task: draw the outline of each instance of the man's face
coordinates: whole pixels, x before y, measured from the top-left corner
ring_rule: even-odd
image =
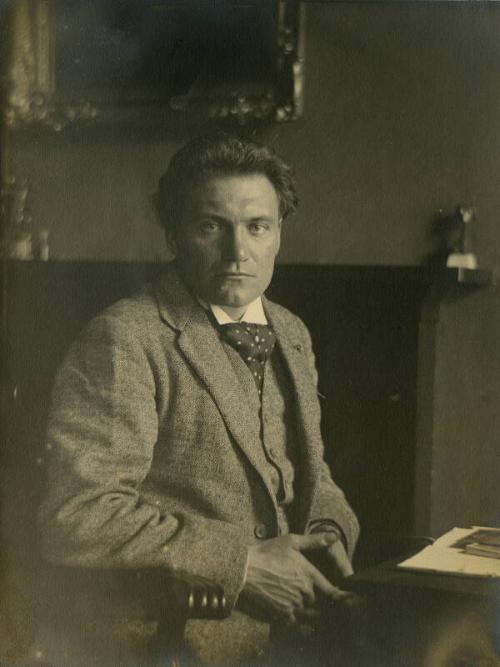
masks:
[[[195,188],[185,206],[183,217],[173,244],[182,275],[195,294],[206,302],[219,305],[234,318],[241,317],[247,305],[263,293],[271,281],[275,259],[280,246],[281,225],[278,196],[273,186],[265,175],[256,174],[211,177]]]

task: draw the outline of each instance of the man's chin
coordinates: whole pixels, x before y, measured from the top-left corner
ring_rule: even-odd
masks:
[[[255,295],[238,292],[219,292],[215,295],[215,299],[211,302],[221,307],[239,308],[248,306],[253,301],[257,298]]]

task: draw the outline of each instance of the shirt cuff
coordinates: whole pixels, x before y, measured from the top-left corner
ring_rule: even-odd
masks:
[[[312,521],[308,523],[307,532],[309,533],[328,532],[332,532],[336,533],[339,538],[342,542],[345,549],[347,552],[347,539],[343,531],[338,524],[334,521],[330,519],[317,519]]]

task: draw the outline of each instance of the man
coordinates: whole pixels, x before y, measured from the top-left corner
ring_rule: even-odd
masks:
[[[49,428],[49,493],[41,513],[43,544],[49,560],[72,566],[111,568],[161,568],[175,577],[202,577],[222,587],[231,613],[225,621],[188,621],[185,640],[204,663],[230,664],[259,653],[268,645],[270,622],[294,624],[314,616],[322,599],[340,602],[344,595],[310,561],[315,552],[324,552],[339,576],[351,573],[350,561],[358,534],[357,520],[324,463],[314,361],[309,334],[300,319],[263,296],[272,278],[284,218],[295,210],[297,202],[291,169],[269,149],[222,133],[196,139],[176,153],[160,182],[156,209],[175,257],[161,278],[133,298],[122,300],[91,322],[71,349],[57,379]]]

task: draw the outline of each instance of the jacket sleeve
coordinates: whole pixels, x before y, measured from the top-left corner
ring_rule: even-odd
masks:
[[[188,513],[173,513],[142,497],[141,485],[150,469],[158,433],[154,375],[147,351],[138,334],[118,318],[104,315],[93,320],[71,349],[56,379],[47,437],[48,493],[39,515],[42,548],[47,559],[58,564],[87,567],[122,568],[164,567],[174,576],[201,576],[223,586],[229,606],[233,606],[244,582],[247,548],[243,532],[238,526]]]
[[[321,437],[320,424],[320,410],[319,401],[316,397],[315,403],[317,436],[315,440],[316,444],[316,460],[319,468],[317,476],[318,482],[314,493],[305,532],[315,532],[322,528],[328,530],[330,526],[338,528],[348,554],[352,558],[359,535],[359,523],[343,492],[335,483],[332,478],[329,466],[324,459],[324,445]],[[315,391],[317,392],[318,377],[310,334],[306,326],[299,319],[304,348],[308,360],[311,376]]]

